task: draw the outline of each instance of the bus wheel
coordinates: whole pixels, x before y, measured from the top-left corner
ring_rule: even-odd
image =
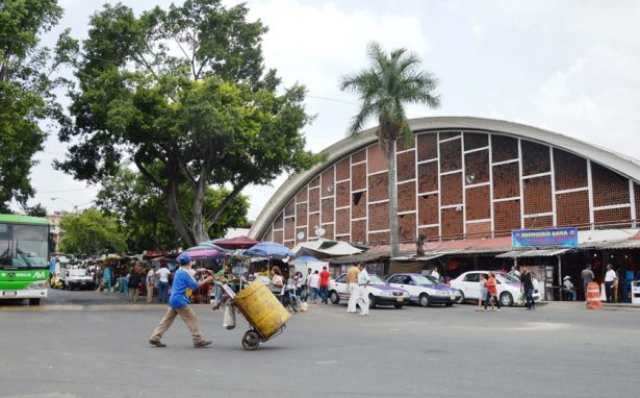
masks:
[[[29,305],[37,306],[40,305],[40,298],[30,298],[29,301]]]

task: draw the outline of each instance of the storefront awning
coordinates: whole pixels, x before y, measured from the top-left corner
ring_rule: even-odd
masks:
[[[410,255],[400,256],[390,259],[393,261],[400,261],[398,262],[407,261],[423,261],[421,262],[427,261],[438,258],[451,253],[452,252],[430,252],[420,256]]]
[[[497,258],[510,258],[533,257],[547,257],[559,255],[571,249],[564,248],[560,249],[554,248],[552,249],[546,249],[524,250],[515,250],[500,254],[495,256]]]

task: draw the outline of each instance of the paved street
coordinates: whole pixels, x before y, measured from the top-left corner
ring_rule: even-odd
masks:
[[[222,311],[212,311],[208,305],[194,305],[202,331],[215,344],[205,349],[192,349],[189,332],[179,319],[164,337],[167,348],[152,348],[147,343],[149,336],[166,309],[160,304],[128,304],[122,295],[90,292],[52,291],[49,299],[40,308],[6,304],[0,308],[2,364],[0,397],[233,397],[479,397],[633,397],[637,396],[637,376],[640,369],[639,310],[613,307],[598,311],[586,311],[581,303],[549,303],[532,312],[517,308],[507,308],[500,312],[477,313],[472,305],[426,308],[376,309],[367,317],[347,315],[345,305],[324,305],[311,308],[308,313],[294,315],[284,333],[265,343],[255,352],[244,351],[240,339],[248,325],[240,315],[237,328],[229,331],[222,327]]]

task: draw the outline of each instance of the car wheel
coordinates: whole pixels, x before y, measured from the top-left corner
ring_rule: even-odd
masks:
[[[430,303],[428,295],[423,293],[419,297],[419,302],[420,306],[425,307],[426,307],[430,306]]]
[[[332,303],[333,304],[337,304],[340,302],[340,298],[336,291],[334,290],[330,292],[330,300]]]
[[[510,293],[506,292],[504,292],[500,295],[500,299],[501,305],[506,307],[513,306],[514,302],[513,297]]]
[[[376,304],[374,296],[371,293],[369,296],[369,309],[374,309],[376,306]]]
[[[461,291],[460,290],[460,294],[459,298],[456,299],[456,303],[458,304],[462,304],[465,303],[465,296],[463,292]]]

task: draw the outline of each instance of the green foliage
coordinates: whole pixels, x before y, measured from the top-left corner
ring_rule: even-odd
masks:
[[[308,168],[320,161],[320,157],[304,150],[305,140],[300,130],[312,120],[304,111],[305,88],[300,85],[281,90],[275,71],[264,72],[260,36],[267,31],[260,21],[246,22],[247,9],[243,4],[226,9],[216,0],[187,0],[180,6],[171,6],[168,11],[157,8],[136,17],[131,9],[123,5],[105,5],[102,11],[93,16],[88,38],[84,43],[84,56],[78,67],[79,90],[72,93],[71,111],[76,123],[65,125],[60,134],[62,141],[81,136],[79,143],[70,147],[68,158],[56,166],[80,179],[96,182],[116,174],[120,164],[130,158],[142,174],[166,199],[168,215],[180,235],[189,246],[208,238],[207,228],[221,218],[242,190],[250,184],[267,184],[283,172],[297,172]],[[211,210],[204,201],[210,185],[227,194]],[[191,193],[189,206],[185,208],[182,203],[186,188]]]
[[[399,253],[398,218],[395,145],[398,139],[402,139],[407,147],[413,146],[414,137],[409,125],[404,107],[408,103],[424,103],[433,108],[439,106],[440,100],[434,92],[438,82],[430,73],[419,70],[420,61],[416,55],[407,53],[406,49],[402,48],[391,51],[387,56],[380,45],[374,42],[369,45],[368,52],[372,62],[371,67],[355,75],[343,77],[340,84],[341,90],[350,90],[360,95],[361,105],[358,114],[354,117],[348,133],[354,137],[361,131],[366,121],[371,117],[377,117],[379,123],[377,134],[380,146],[387,155],[388,170],[389,209],[391,244],[391,255],[395,258]]]
[[[126,236],[129,248],[133,252],[140,252],[151,249],[155,250],[184,247],[188,244],[177,235],[174,227],[169,217],[169,212],[165,197],[139,174],[124,166],[116,175],[103,180],[101,191],[98,193],[96,202],[105,214],[118,220],[120,229]],[[248,200],[244,195],[239,195],[228,205],[224,213],[212,224],[206,229],[210,237],[223,237],[229,227],[245,227],[247,223]],[[205,195],[205,212],[216,208],[219,204],[228,194],[228,190],[216,190],[208,188]],[[185,187],[181,187],[179,198],[179,206],[183,214],[189,214],[193,193]]]
[[[39,46],[39,35],[46,33],[57,23],[62,14],[62,10],[57,4],[57,0],[3,0],[0,9],[0,211],[6,211],[9,203],[13,198],[24,207],[28,199],[34,195],[34,190],[29,181],[30,168],[36,163],[32,159],[35,153],[43,149],[46,132],[41,129],[39,122],[49,117],[54,118],[61,118],[61,109],[52,90],[65,81],[52,78],[56,68],[74,58],[71,54],[77,49],[75,42],[68,37],[68,32],[62,33],[55,51]]]
[[[127,252],[126,240],[121,232],[119,232],[116,220],[107,217],[98,210],[94,208],[89,208],[78,214],[68,214],[62,217],[60,223],[60,227],[64,232],[60,241],[59,250],[66,253],[81,254],[93,256],[110,253],[122,253]]]
[[[362,129],[366,121],[371,117],[377,117],[379,122],[379,132],[378,136],[383,150],[387,148],[386,142],[396,140],[402,137],[406,143],[413,143],[413,135],[409,127],[404,106],[411,103],[424,103],[433,108],[439,107],[440,101],[439,96],[433,93],[437,85],[437,80],[431,73],[419,70],[421,61],[415,54],[407,54],[407,50],[403,48],[393,50],[387,55],[378,43],[372,42],[368,48],[368,54],[372,61],[371,67],[355,75],[343,77],[340,84],[341,90],[348,90],[359,94],[362,102],[360,110],[353,120],[349,130],[349,135],[357,135]]]
[[[46,208],[39,203],[35,205],[24,209],[26,215],[34,217],[43,217],[43,218],[47,216],[47,212]]]

